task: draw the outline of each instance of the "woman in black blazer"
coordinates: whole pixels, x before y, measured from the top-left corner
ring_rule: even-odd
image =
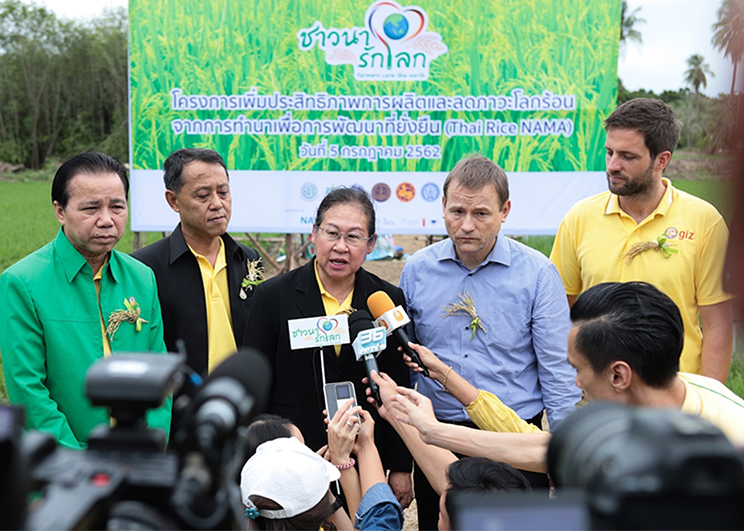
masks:
[[[288,320],[328,315],[326,306],[369,311],[366,303],[368,296],[377,291],[385,291],[396,305],[405,305],[404,297],[400,289],[361,268],[367,254],[373,251],[376,240],[374,208],[366,192],[351,188],[336,188],[324,198],[318,209],[311,239],[316,248],[316,257],[304,266],[269,280],[260,285],[255,293],[244,337],[244,345],[256,348],[268,356],[274,371],[270,412],[289,419],[302,431],[309,447],[316,450],[327,442],[323,412],[325,408],[320,363],[324,363],[326,382],[349,381],[354,382],[358,402],[373,414],[376,425],[375,440],[385,467],[391,470],[389,482],[404,508],[411,502],[412,492],[410,475],[411,457],[404,444],[389,424],[383,421],[365,399],[365,387],[360,381],[366,376],[363,362],[357,362],[351,345],[342,345],[337,353],[331,348],[319,349],[290,350]],[[389,373],[400,385],[410,386],[410,377],[401,355],[394,346],[390,345],[377,358],[379,370]]]

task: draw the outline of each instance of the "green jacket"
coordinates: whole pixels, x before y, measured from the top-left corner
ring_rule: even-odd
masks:
[[[90,365],[103,357],[103,343],[98,303],[92,272],[85,259],[72,245],[60,228],[56,239],[7,269],[0,277],[0,347],[9,399],[26,408],[27,428],[52,433],[62,445],[74,448],[83,448],[93,426],[109,422],[109,411],[102,407],[93,407],[84,395],[84,376]],[[154,275],[151,269],[127,255],[113,250],[102,274],[100,296],[103,319],[108,324],[109,315],[118,310],[125,310],[124,300],[134,296],[141,309],[142,329],[137,333],[135,324],[124,321],[110,342],[112,352],[165,352],[161,312]],[[171,413],[171,399],[158,409],[148,412],[147,421],[150,426],[163,429],[168,433]]]

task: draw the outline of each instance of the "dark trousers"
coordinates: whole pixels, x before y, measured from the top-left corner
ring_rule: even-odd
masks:
[[[439,507],[439,496],[430,485],[424,473],[418,465],[414,462],[414,473],[413,477],[418,516],[419,531],[437,530]],[[533,495],[541,495],[548,496],[549,482],[547,475],[528,471],[520,470],[530,483],[533,490]],[[543,411],[531,419],[524,419],[528,422],[542,428],[542,421]],[[441,421],[441,422],[479,429],[475,424],[470,421],[455,422]],[[464,457],[458,454],[458,458]]]

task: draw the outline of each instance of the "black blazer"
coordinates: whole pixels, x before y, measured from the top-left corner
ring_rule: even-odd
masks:
[[[270,412],[291,420],[301,430],[308,446],[315,450],[328,442],[322,412],[325,408],[323,394],[319,350],[313,348],[291,351],[287,321],[293,319],[324,316],[325,311],[315,274],[313,259],[304,266],[269,280],[259,286],[253,299],[243,345],[256,348],[267,355],[274,370]],[[412,459],[405,445],[391,426],[380,418],[373,406],[366,403],[365,386],[360,382],[366,375],[363,362],[357,362],[351,345],[342,345],[338,360],[332,347],[323,349],[327,382],[349,381],[354,382],[358,403],[373,414],[375,422],[375,441],[385,467],[397,471],[410,471]],[[357,273],[351,308],[368,310],[366,301],[369,295],[380,290],[385,291],[397,305],[404,305],[404,296],[400,289],[361,268]],[[386,350],[380,353],[377,359],[380,370],[387,373],[401,385],[410,386],[410,376],[393,339]]]
[[[155,273],[163,317],[165,342],[168,352],[177,352],[176,341],[181,338],[185,343],[187,354],[187,364],[200,375],[206,376],[208,369],[208,344],[206,303],[199,264],[183,238],[180,222],[171,235],[130,254],[149,266]],[[240,344],[248,316],[253,290],[246,290],[247,299],[240,298],[241,283],[247,272],[247,261],[259,259],[260,255],[254,250],[236,242],[227,233],[222,236],[225,247],[231,316],[236,345]]]

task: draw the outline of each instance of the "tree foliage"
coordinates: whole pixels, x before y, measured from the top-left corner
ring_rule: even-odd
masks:
[[[718,20],[713,26],[714,35],[713,33],[712,41],[715,47],[724,52],[724,57],[729,57],[733,64],[734,68],[730,95],[733,95],[735,86],[737,67],[741,61],[744,54],[744,0],[724,0],[721,5],[718,12]]]
[[[714,33],[712,39],[713,44],[720,50],[724,52],[724,56],[731,59],[733,66],[732,80],[727,110],[717,136],[710,148],[711,153],[715,151],[719,146],[725,135],[729,134],[732,129],[729,117],[739,114],[738,100],[735,96],[735,88],[738,66],[744,55],[744,0],[723,0],[718,12],[718,20],[713,26]]]
[[[707,75],[715,76],[702,56],[698,54],[694,54],[687,59],[688,70],[685,73],[684,81],[693,88],[695,95],[695,112],[696,110],[695,121],[699,120],[700,108],[700,87],[707,87]]]
[[[629,13],[629,8],[626,0],[623,0],[621,7],[621,19],[620,36],[619,41],[621,46],[632,40],[642,44],[642,36],[640,32],[637,28],[638,25],[646,21],[637,14],[641,8],[639,7]]]
[[[715,76],[702,56],[698,54],[694,54],[687,59],[688,70],[686,70],[684,80],[687,84],[691,86],[696,94],[699,94],[700,87],[707,87],[707,75]]]
[[[107,11],[101,18],[85,23],[62,21],[45,8],[15,0],[2,0],[0,4],[0,160],[23,164],[31,168],[39,168],[50,158],[64,158],[83,151],[95,149],[105,151],[118,158],[127,159],[127,43],[128,21],[125,9]]]

